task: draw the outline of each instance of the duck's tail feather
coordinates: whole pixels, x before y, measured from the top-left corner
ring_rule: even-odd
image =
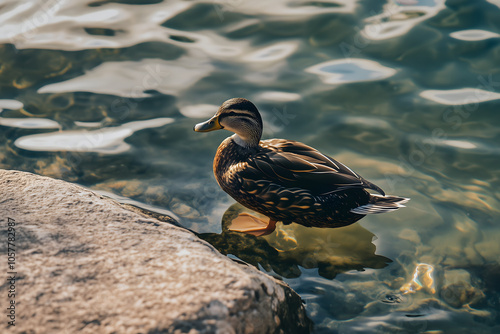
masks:
[[[406,205],[402,205],[406,203],[411,199],[402,197],[388,195],[384,196],[373,194],[371,195],[369,203],[350,210],[350,212],[357,214],[363,215],[372,214],[376,214],[390,212],[394,211]]]

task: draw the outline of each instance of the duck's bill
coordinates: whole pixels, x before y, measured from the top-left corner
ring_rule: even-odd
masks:
[[[223,129],[219,122],[218,117],[214,117],[204,122],[196,124],[194,128],[194,131],[199,132],[207,132],[216,130]]]

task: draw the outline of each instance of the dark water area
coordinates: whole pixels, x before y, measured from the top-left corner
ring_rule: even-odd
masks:
[[[500,333],[500,180],[500,4],[499,0],[299,1],[96,1],[0,1],[0,168],[28,171],[77,183],[124,201],[172,215],[228,256],[241,259],[288,283],[302,298],[318,333]],[[369,216],[350,226],[334,229],[319,229],[280,224],[273,234],[259,238],[226,230],[229,219],[243,209],[221,190],[212,175],[212,161],[218,144],[231,133],[223,131],[202,134],[193,132],[193,125],[212,116],[222,102],[232,97],[245,97],[256,103],[264,119],[264,138],[286,138],[303,142],[340,161],[390,194],[412,198],[407,207],[392,213]]]

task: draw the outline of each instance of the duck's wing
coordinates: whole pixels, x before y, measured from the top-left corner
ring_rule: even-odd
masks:
[[[239,175],[244,179],[257,181],[259,177],[288,188],[299,188],[310,191],[314,195],[322,195],[351,188],[363,188],[372,189],[385,196],[382,189],[363,178],[341,163],[300,142],[278,139],[261,141],[261,150],[249,158],[247,168]]]

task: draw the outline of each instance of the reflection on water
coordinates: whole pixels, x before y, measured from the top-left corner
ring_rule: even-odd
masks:
[[[214,244],[217,248],[282,278],[303,296],[317,333],[425,333],[499,333],[500,255],[499,138],[500,70],[498,66],[500,5],[497,0],[399,0],[369,1],[339,0],[303,1],[200,1],[120,0],[30,1],[4,0],[0,6],[0,168],[25,170],[71,181],[130,200],[136,206],[178,215],[180,222]],[[390,193],[413,198],[409,206],[388,215],[367,217],[352,226],[329,230],[280,225],[274,234],[261,238],[221,230],[221,218],[234,202],[215,183],[211,165],[217,146],[229,133],[195,134],[192,126],[212,115],[223,101],[236,96],[250,98],[260,108],[264,122],[264,138],[285,138],[304,142],[337,159]]]
[[[352,270],[363,270],[367,268],[384,268],[391,260],[383,256],[375,254],[376,247],[372,242],[375,235],[357,224],[335,229],[307,228],[297,224],[286,225],[278,224],[276,230],[268,236],[260,237],[229,231],[228,227],[240,212],[248,212],[254,215],[259,215],[237,204],[233,204],[226,212],[222,219],[222,234],[211,233],[198,235],[203,239],[208,241],[224,254],[230,254],[251,264],[262,267],[267,271],[287,278],[300,277],[302,269],[317,269],[320,276],[332,279],[340,273]]]

